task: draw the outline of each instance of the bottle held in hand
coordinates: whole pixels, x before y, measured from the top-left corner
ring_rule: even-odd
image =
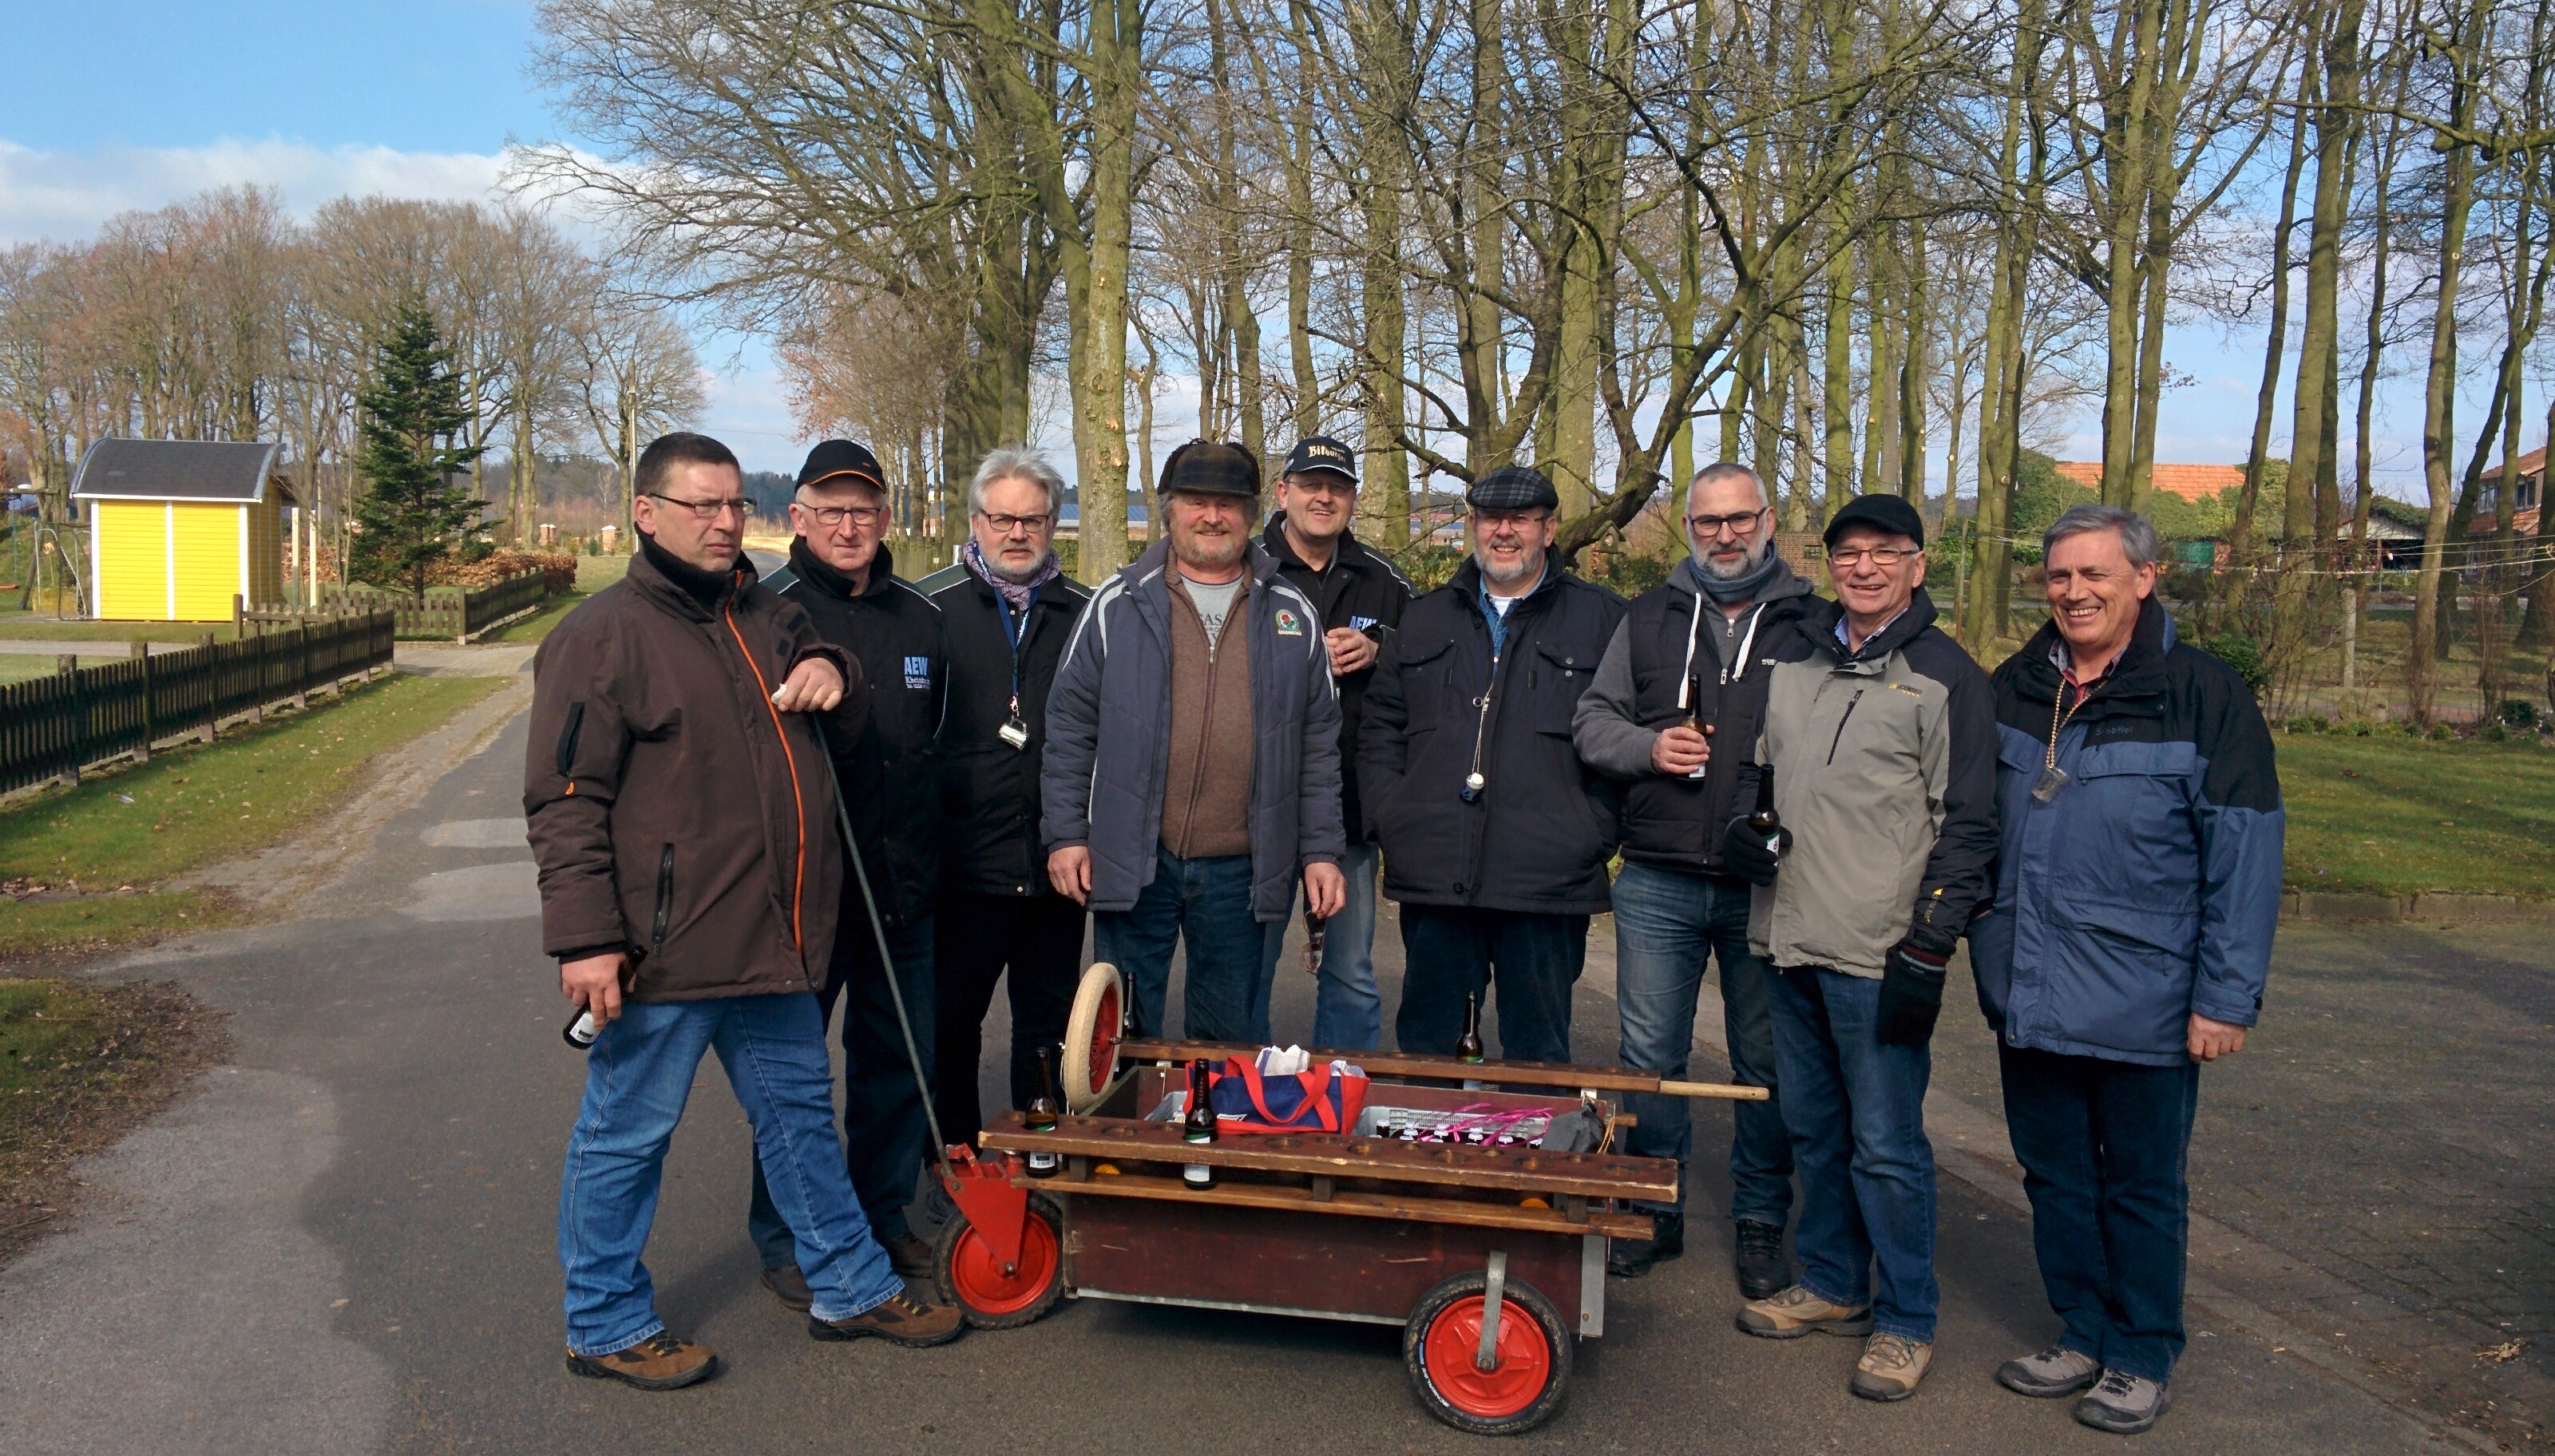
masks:
[[[1456,1046],[1456,1054],[1459,1060],[1468,1063],[1479,1063],[1485,1060],[1484,1046],[1479,1033],[1479,1009],[1480,999],[1478,995],[1467,995],[1464,1029]]]
[[[1770,804],[1762,804],[1747,818],[1750,829],[1761,837],[1769,855],[1779,857],[1781,824],[1777,813]]]
[[[562,1039],[570,1048],[580,1051],[590,1050],[601,1032],[591,1010],[581,1008],[562,1030]]]
[[[1711,728],[1702,714],[1702,677],[1698,674],[1690,678],[1688,684],[1688,717],[1683,725],[1701,737],[1709,739]],[[1699,781],[1708,777],[1709,759],[1705,763],[1688,772],[1684,777],[1689,780]]]
[[[1032,1132],[1054,1132],[1060,1116],[1054,1089],[1054,1056],[1052,1048],[1041,1044],[1036,1051],[1039,1068],[1039,1089],[1025,1111],[1025,1126]],[[1027,1154],[1027,1170],[1033,1177],[1051,1177],[1061,1169],[1061,1155],[1051,1151],[1033,1151]]]

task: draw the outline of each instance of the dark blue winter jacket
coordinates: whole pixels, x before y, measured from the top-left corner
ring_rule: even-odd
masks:
[[[1970,928],[1972,960],[1981,1006],[1992,1028],[2010,1045],[2149,1065],[2185,1064],[2190,1014],[2250,1028],[2260,1012],[2282,882],[2284,818],[2270,736],[2251,691],[2231,667],[2176,639],[2170,617],[2150,598],[2123,659],[2059,734],[2057,764],[2071,781],[2045,803],[2031,794],[2044,767],[2061,676],[2050,657],[2056,631],[2047,626],[1994,673],[1999,731],[2002,843],[1995,908]]]

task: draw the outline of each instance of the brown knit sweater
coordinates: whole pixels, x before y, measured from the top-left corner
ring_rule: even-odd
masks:
[[[1166,780],[1159,839],[1175,858],[1187,859],[1249,854],[1252,848],[1248,818],[1254,762],[1254,740],[1248,649],[1252,583],[1246,582],[1225,620],[1220,642],[1210,645],[1201,617],[1175,570],[1170,585],[1171,702]]]

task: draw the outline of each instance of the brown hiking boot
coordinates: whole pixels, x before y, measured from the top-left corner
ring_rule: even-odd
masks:
[[[662,1332],[637,1345],[609,1355],[588,1357],[569,1352],[566,1360],[567,1370],[576,1375],[597,1379],[616,1379],[645,1390],[665,1391],[682,1388],[711,1378],[720,1369],[717,1357],[707,1347]]]
[[[801,1271],[793,1264],[763,1271],[762,1284],[790,1309],[804,1313],[812,1306],[812,1292]]]
[[[1795,1339],[1815,1331],[1855,1337],[1871,1334],[1873,1323],[1869,1306],[1852,1307],[1835,1304],[1795,1284],[1771,1296],[1747,1303],[1738,1314],[1736,1323],[1743,1332],[1773,1339]]]
[[[1850,1382],[1850,1391],[1858,1396],[1881,1401],[1895,1401],[1914,1395],[1930,1363],[1931,1345],[1886,1332],[1873,1334]]]
[[[880,1240],[895,1273],[903,1278],[929,1278],[933,1274],[933,1251],[931,1245],[909,1233]]]
[[[809,1332],[815,1339],[846,1341],[874,1335],[906,1348],[922,1348],[941,1344],[957,1338],[964,1330],[963,1316],[955,1306],[925,1304],[903,1291],[862,1314],[839,1320],[809,1319]]]

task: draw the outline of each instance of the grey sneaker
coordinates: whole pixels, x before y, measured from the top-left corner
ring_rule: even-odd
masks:
[[[2034,1355],[2006,1362],[1998,1371],[1995,1379],[2008,1390],[2029,1397],[2052,1398],[2073,1395],[2093,1385],[2103,1373],[2099,1362],[2089,1355],[2058,1345]]]
[[[2074,1405],[2074,1419],[2093,1428],[2120,1434],[2133,1434],[2147,1431],[2171,1405],[2168,1387],[2116,1369],[2106,1369],[2091,1394]]]
[[[1930,1345],[1888,1332],[1874,1333],[1850,1381],[1850,1391],[1856,1395],[1880,1401],[1895,1401],[1914,1395],[1930,1363]]]

